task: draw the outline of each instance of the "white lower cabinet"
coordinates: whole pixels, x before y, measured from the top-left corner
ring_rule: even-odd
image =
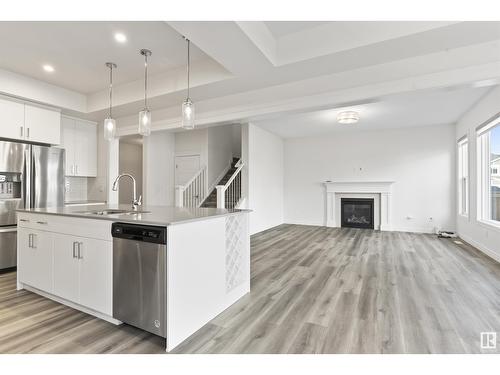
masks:
[[[68,301],[107,315],[112,317],[112,242],[66,234],[35,230],[28,228],[18,227],[19,271],[19,281],[23,283],[54,295]]]
[[[53,277],[53,238],[52,233],[25,228],[18,228],[18,261],[19,279],[20,281],[38,289],[52,293]]]

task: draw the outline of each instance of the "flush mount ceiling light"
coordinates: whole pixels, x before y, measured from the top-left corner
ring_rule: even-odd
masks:
[[[144,84],[144,108],[139,114],[138,134],[145,136],[149,136],[151,132],[151,113],[147,106],[147,93],[148,71],[148,58],[153,53],[147,49],[141,49],[140,53],[144,58],[145,77]]]
[[[43,64],[43,69],[45,72],[52,73],[55,71],[54,67],[50,65],[46,64],[44,66]]]
[[[189,94],[190,86],[190,40],[184,37],[187,43],[187,96],[185,100],[182,104],[182,127],[186,129],[193,129],[195,124],[194,122],[195,118],[195,109],[194,104],[191,99]]]
[[[359,113],[354,111],[344,111],[337,114],[337,121],[342,124],[354,124],[358,122],[359,120]]]
[[[115,40],[120,43],[125,43],[127,40],[127,38],[125,34],[118,32],[114,34],[114,36]]]
[[[109,110],[108,117],[104,121],[104,138],[109,141],[115,138],[116,126],[116,121],[112,117],[112,97],[113,75],[113,69],[117,68],[116,63],[108,62],[104,64],[109,68],[110,72],[109,95]]]

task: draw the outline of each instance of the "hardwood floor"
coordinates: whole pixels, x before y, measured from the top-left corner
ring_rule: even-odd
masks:
[[[500,337],[500,265],[467,244],[459,245],[450,240],[437,239],[434,235],[292,225],[282,225],[252,237],[252,274],[251,293],[210,322],[177,348],[173,353],[480,353],[500,353],[500,349],[480,351],[480,331],[496,331]],[[15,272],[0,275],[0,353],[164,353],[164,340],[124,324],[118,327],[26,291],[15,291]]]

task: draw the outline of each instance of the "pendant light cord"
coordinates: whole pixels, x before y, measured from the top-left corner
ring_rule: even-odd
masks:
[[[185,39],[187,40],[187,98],[190,99],[190,41],[189,39]]]
[[[109,95],[109,118],[112,118],[112,93],[113,81],[113,77],[112,70],[113,72],[113,67],[114,66],[110,65],[110,78]]]
[[[147,53],[143,56],[145,56],[145,82],[144,86],[145,88],[144,93],[145,91],[144,100],[144,104],[146,110],[147,108],[147,87],[148,69],[148,55]]]

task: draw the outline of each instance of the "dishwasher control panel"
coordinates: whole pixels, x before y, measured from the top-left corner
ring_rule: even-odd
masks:
[[[151,226],[147,225],[142,225],[123,223],[112,223],[112,236],[115,238],[121,238],[130,240],[134,240],[143,242],[147,242],[159,244],[166,244],[166,228],[164,227]]]

